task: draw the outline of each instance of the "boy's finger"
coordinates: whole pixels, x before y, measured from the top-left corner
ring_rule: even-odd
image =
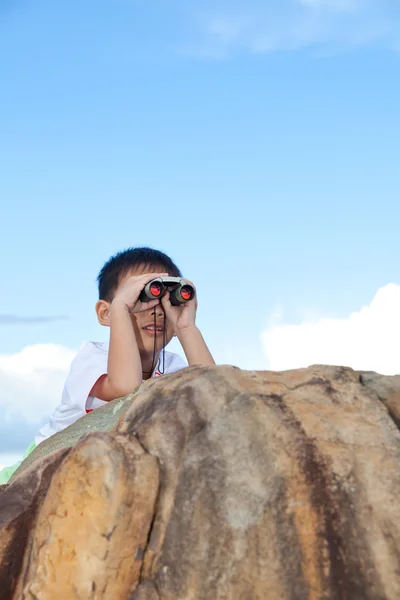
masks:
[[[141,278],[142,279],[146,281],[150,281],[153,279],[159,278],[160,277],[164,277],[168,275],[167,273],[147,273],[140,276]]]
[[[161,302],[164,307],[165,304],[168,309],[171,305],[170,298],[170,294],[167,290],[163,296],[162,295]]]
[[[144,305],[144,309],[148,309],[158,305],[160,304],[160,300],[159,299],[155,299],[148,302],[143,302],[142,304]]]

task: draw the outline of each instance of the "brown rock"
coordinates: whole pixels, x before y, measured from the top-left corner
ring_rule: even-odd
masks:
[[[218,598],[285,599],[354,598],[400,598],[399,552],[400,536],[400,434],[373,391],[361,385],[359,375],[349,369],[316,367],[305,370],[282,373],[245,373],[232,369],[180,373],[177,377],[148,387],[131,409],[120,428],[121,434],[135,434],[147,451],[160,458],[162,486],[155,520],[145,557],[144,576],[155,581],[161,599]]]
[[[317,366],[308,369],[278,373],[244,372],[231,367],[192,368],[147,383],[124,409],[109,433],[92,433],[82,438],[48,477],[47,497],[40,503],[36,487],[27,491],[26,507],[38,506],[29,523],[13,578],[18,578],[18,588],[10,584],[3,600],[48,600],[56,598],[130,600],[394,600],[400,599],[400,432],[396,425],[396,395],[400,393],[400,381],[369,373],[359,373],[346,368]],[[33,470],[54,456],[38,459],[0,494],[0,520],[3,513],[3,497],[19,496]],[[0,556],[1,590],[6,573],[4,551]]]
[[[23,479],[18,481],[12,486],[1,486],[0,491],[0,600],[7,600],[12,598],[21,570],[25,549],[29,542],[30,532],[34,530],[36,521],[36,514],[43,501],[53,474],[67,455],[68,450],[62,450],[45,458],[37,468],[27,470]]]
[[[82,439],[52,479],[47,496],[38,514],[36,526],[25,562],[25,571],[16,594],[22,600],[53,600],[58,597],[85,600],[91,598],[127,598],[138,583],[144,550],[153,516],[158,489],[158,468],[156,459],[145,453],[134,438],[130,440],[98,433]]]
[[[384,376],[373,373],[360,373],[360,382],[374,391],[378,397],[388,409],[389,413],[399,428],[400,428],[400,375],[392,376]]]

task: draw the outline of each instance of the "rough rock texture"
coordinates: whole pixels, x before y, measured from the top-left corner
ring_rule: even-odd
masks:
[[[36,514],[43,501],[48,489],[52,476],[66,455],[67,451],[54,452],[51,456],[43,459],[41,463],[37,468],[26,471],[24,477],[15,482],[13,486],[1,486],[0,491],[0,596],[1,600],[13,597],[13,592],[20,574],[26,546],[27,546],[32,526],[35,521]]]
[[[15,597],[28,600],[34,598],[53,600],[61,595],[66,598],[126,598],[139,580],[142,550],[146,544],[153,516],[159,483],[159,471],[156,459],[145,452],[136,440],[100,434],[86,436],[71,452],[53,477],[48,492],[37,518],[34,534],[28,546],[23,567],[24,577],[20,580]]]
[[[93,413],[47,442],[47,457],[38,448],[10,485],[0,490],[0,600],[102,599],[109,600],[398,600],[400,596],[400,378],[355,372],[345,368],[317,366],[302,370],[283,372],[245,372],[231,367],[191,368],[147,383],[136,395],[101,408],[99,432],[95,432]],[[88,424],[91,432],[82,437]]]

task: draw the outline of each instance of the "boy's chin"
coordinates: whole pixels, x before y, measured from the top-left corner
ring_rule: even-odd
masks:
[[[153,336],[147,336],[143,338],[138,342],[139,348],[140,353],[149,353],[153,354],[154,350],[154,345],[156,349],[156,352],[160,352],[163,347],[163,342],[165,342],[166,347],[171,340],[173,336],[168,334],[165,338],[162,334],[155,337]]]
[[[139,346],[139,352],[141,356],[142,360],[145,359],[151,359],[153,358],[154,350],[154,341],[149,343],[145,344]],[[156,345],[155,350],[156,354],[160,353],[163,347],[162,342],[162,340],[156,340]]]

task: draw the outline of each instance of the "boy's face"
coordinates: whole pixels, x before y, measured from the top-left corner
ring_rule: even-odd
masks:
[[[170,342],[173,336],[173,330],[170,324],[166,321],[163,309],[160,304],[150,309],[130,315],[140,353],[146,355],[146,358],[152,358],[154,350],[154,342],[156,342],[156,353],[160,352],[163,347],[163,342],[165,338],[165,346]],[[126,276],[121,279],[118,288],[130,277],[140,275],[156,269],[144,266],[137,269],[132,269]],[[156,327],[153,326],[156,321]]]

